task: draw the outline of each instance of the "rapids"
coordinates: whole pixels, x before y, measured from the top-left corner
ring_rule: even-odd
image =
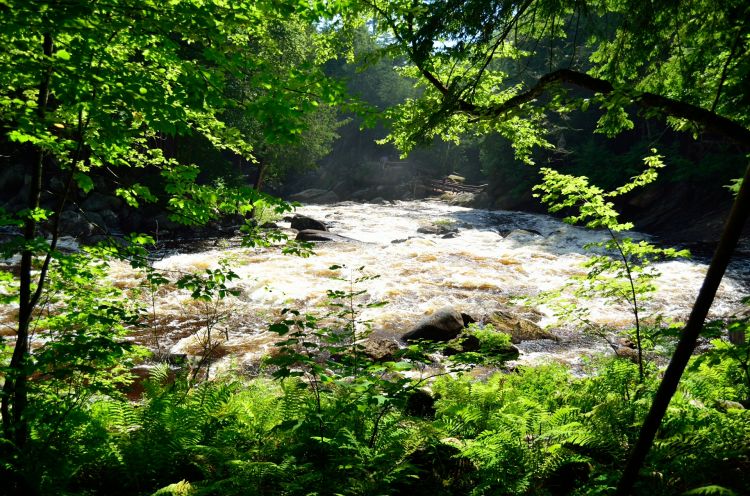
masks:
[[[296,212],[325,222],[331,231],[358,241],[351,243],[316,243],[316,255],[306,258],[284,255],[276,248],[256,249],[242,248],[236,240],[225,240],[217,246],[190,253],[164,253],[154,268],[170,275],[216,267],[220,260],[227,260],[240,278],[231,284],[241,292],[214,305],[191,300],[188,292],[171,286],[160,290],[150,311],[152,328],[136,335],[135,340],[170,353],[196,353],[200,347],[195,334],[209,321],[215,324],[216,335],[224,335],[221,352],[223,366],[253,367],[279,337],[266,329],[277,318],[282,307],[322,313],[327,289],[345,289],[347,283],[332,278],[338,274],[330,269],[333,264],[354,268],[363,267],[367,273],[380,275],[356,288],[367,290],[366,301],[388,301],[385,307],[365,309],[362,318],[371,320],[375,335],[398,337],[422,317],[443,306],[452,306],[478,320],[519,296],[529,296],[564,286],[571,276],[586,274],[581,265],[587,257],[584,245],[604,239],[605,234],[571,226],[548,216],[517,212],[470,209],[432,201],[413,201],[388,204],[341,203],[330,205],[307,205]],[[686,318],[706,270],[705,260],[680,260],[656,264],[662,275],[657,281],[658,290],[648,303],[647,313],[678,319]],[[555,360],[575,365],[594,352],[609,352],[607,344],[570,325],[558,325],[552,311],[543,305],[537,308],[545,313],[544,323],[561,339],[521,342],[521,363]],[[739,310],[741,297],[747,294],[748,261],[734,262],[721,287],[710,316],[723,317]],[[603,300],[586,301],[594,321],[618,328],[629,326],[632,317],[627,309]],[[417,233],[418,227],[435,222],[459,228],[453,238]],[[138,285],[138,277],[123,265],[111,274],[124,287]],[[647,237],[633,232],[633,237]]]

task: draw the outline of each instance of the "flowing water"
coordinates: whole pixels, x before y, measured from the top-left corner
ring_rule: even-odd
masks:
[[[516,212],[476,210],[430,201],[412,201],[389,204],[344,203],[301,207],[297,212],[325,222],[331,231],[358,241],[350,243],[317,243],[314,257],[303,258],[281,254],[278,249],[249,249],[239,247],[236,240],[221,241],[218,246],[189,253],[166,253],[155,264],[156,269],[171,274],[215,268],[220,260],[227,260],[240,278],[232,283],[240,295],[227,298],[216,305],[192,301],[188,292],[171,287],[162,289],[156,296],[152,310],[152,330],[142,331],[136,340],[172,353],[197,353],[201,346],[195,334],[209,322],[215,322],[214,335],[222,338],[223,365],[255,364],[279,337],[267,331],[268,324],[279,318],[282,307],[322,314],[327,289],[346,289],[348,284],[333,278],[342,272],[329,269],[333,265],[343,265],[381,276],[355,288],[366,290],[365,301],[388,301],[386,307],[365,309],[362,318],[371,320],[376,335],[398,337],[428,313],[449,305],[480,320],[518,296],[532,296],[564,286],[571,276],[585,274],[586,244],[605,239],[605,234],[570,226],[548,216]],[[683,320],[687,315],[706,271],[706,262],[680,260],[656,264],[662,275],[657,281],[658,289],[645,311]],[[558,324],[549,307],[538,307],[545,315],[541,324],[549,326],[560,339],[521,342],[521,363],[557,360],[575,365],[590,354],[609,350],[605,343],[580,331],[576,326]],[[747,260],[735,263],[722,284],[711,314],[715,317],[728,316],[739,309],[749,272]],[[585,301],[595,322],[618,328],[627,327],[633,318],[626,308],[607,301]],[[455,237],[417,233],[421,225],[457,226]],[[112,274],[122,286],[137,285],[137,277],[123,266]]]

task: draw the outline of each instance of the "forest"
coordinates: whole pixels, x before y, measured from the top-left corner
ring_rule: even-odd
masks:
[[[740,0],[305,0],[0,0],[0,495],[230,496],[235,495],[750,495],[750,50],[750,3]]]

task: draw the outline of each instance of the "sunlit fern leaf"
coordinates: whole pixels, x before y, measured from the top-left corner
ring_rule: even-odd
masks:
[[[721,486],[715,485],[707,485],[709,486],[704,486],[687,491],[683,493],[683,496],[736,496],[735,492],[727,488]]]
[[[177,483],[171,484],[153,493],[152,496],[191,496],[196,494],[195,490],[191,484],[187,480],[183,480]]]

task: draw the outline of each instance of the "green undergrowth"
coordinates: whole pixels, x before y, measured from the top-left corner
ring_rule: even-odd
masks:
[[[429,350],[416,343],[378,360],[369,356],[365,339],[371,331],[367,309],[384,306],[360,288],[378,276],[334,265],[336,288],[328,291],[326,307],[313,314],[286,308],[268,330],[280,336],[275,349],[262,363],[262,374],[255,378],[209,374],[214,334],[206,333],[206,354],[194,370],[154,366],[138,400],[127,400],[122,384],[130,380],[125,364],[140,352],[120,344],[125,329],[120,323],[132,313],[114,313],[105,296],[117,297],[116,289],[96,284],[98,271],[84,272],[89,278],[54,280],[63,295],[48,327],[69,329],[72,342],[55,341],[35,354],[44,372],[32,376],[29,413],[30,440],[20,449],[7,440],[0,443],[0,493],[47,496],[150,495],[218,496],[249,495],[516,495],[611,494],[658,386],[661,372],[652,361],[638,365],[622,358],[599,358],[588,363],[582,376],[559,365],[520,367],[479,379],[471,374],[472,364],[489,363],[475,358],[497,355],[496,366],[510,347],[510,338],[488,326],[470,326],[461,345],[474,338],[474,350],[458,361],[452,373],[434,373]],[[695,357],[675,395],[636,487],[638,494],[750,494],[750,366],[750,344],[733,344],[721,338],[725,330],[748,337],[749,320],[710,324],[703,335],[714,338],[709,350]],[[201,301],[220,303],[232,290],[233,272],[220,263],[220,268],[182,277],[178,283]],[[64,286],[72,283],[91,293],[90,300]]]
[[[132,402],[112,397],[97,397],[59,419],[64,436],[48,439],[38,424],[23,460],[17,460],[12,476],[25,480],[30,494],[109,495],[183,494],[188,495],[258,495],[499,494],[610,494],[629,448],[635,440],[659,376],[650,369],[645,382],[639,382],[638,366],[623,359],[608,359],[590,363],[587,377],[576,377],[559,364],[524,368],[511,373],[499,372],[482,381],[467,376],[443,376],[433,381],[434,414],[415,416],[407,401],[398,401],[399,391],[371,393],[365,381],[337,380],[327,385],[326,394],[316,395],[303,376],[282,379],[225,377],[191,387],[185,378],[172,379],[166,367],[155,367],[141,401]],[[721,349],[712,365],[705,359],[695,362],[671,406],[638,487],[639,494],[678,494],[701,487],[701,494],[715,486],[743,495],[750,486],[748,447],[750,440],[750,413],[740,407],[748,398],[747,384],[735,378],[737,363]]]

